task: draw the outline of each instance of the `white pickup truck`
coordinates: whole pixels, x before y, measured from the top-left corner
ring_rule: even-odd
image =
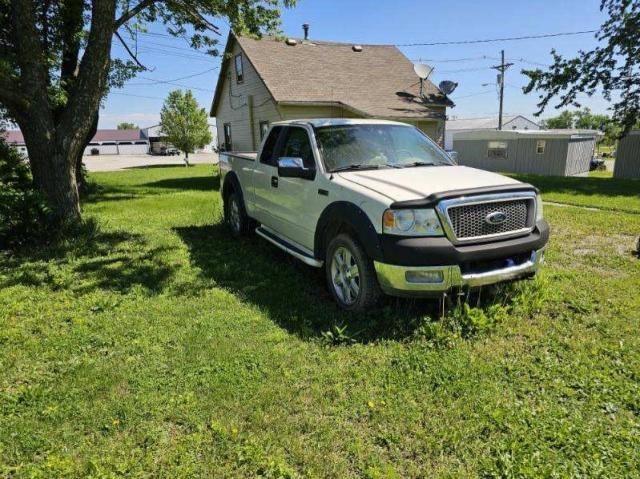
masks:
[[[407,124],[380,120],[315,119],[274,123],[265,137],[258,153],[220,153],[221,190],[226,220],[235,236],[254,231],[260,236],[309,265],[325,268],[328,287],[339,306],[346,310],[361,311],[371,307],[383,293],[399,296],[438,296],[455,289],[470,288],[533,276],[539,267],[550,230],[543,217],[541,197],[535,187],[498,174],[456,165],[445,152],[419,130]]]

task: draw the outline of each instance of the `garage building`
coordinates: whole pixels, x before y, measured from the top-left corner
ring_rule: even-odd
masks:
[[[458,163],[463,165],[496,172],[535,174],[553,176],[574,176],[588,174],[597,139],[602,133],[590,130],[503,130],[499,131],[485,130],[479,131],[458,132],[454,137],[453,148],[458,154]]]
[[[149,153],[149,142],[140,129],[123,130],[113,129],[105,129],[97,131],[94,137],[85,149],[84,155],[139,155]]]
[[[640,130],[633,130],[626,136],[620,140],[618,145],[614,169],[614,178],[640,178]]]

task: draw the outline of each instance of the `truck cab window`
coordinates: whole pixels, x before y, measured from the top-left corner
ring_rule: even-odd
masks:
[[[310,142],[309,137],[305,129],[297,127],[289,127],[288,132],[280,157],[289,157],[302,158],[304,167],[308,169],[315,169],[315,164]]]
[[[284,128],[280,126],[275,126],[271,131],[264,144],[260,157],[260,163],[267,164],[273,166],[277,166],[276,147],[280,136]]]

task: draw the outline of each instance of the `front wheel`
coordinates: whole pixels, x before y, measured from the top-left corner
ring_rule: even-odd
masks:
[[[356,312],[363,312],[374,306],[379,300],[381,293],[374,267],[372,262],[360,244],[348,234],[340,234],[331,241],[327,249],[326,268],[327,284],[337,304],[343,309]]]

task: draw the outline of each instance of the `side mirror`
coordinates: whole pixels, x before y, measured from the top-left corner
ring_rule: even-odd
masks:
[[[303,159],[296,157],[282,157],[278,159],[278,176],[285,178],[298,178],[312,180],[315,178],[315,169],[309,169],[304,167]]]
[[[450,150],[446,152],[447,153],[451,160],[457,165],[459,164],[459,159],[458,152]]]

